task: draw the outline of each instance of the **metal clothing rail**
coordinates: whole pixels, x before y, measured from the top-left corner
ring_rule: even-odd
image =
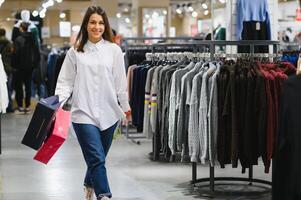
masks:
[[[197,179],[197,163],[193,161],[192,166],[192,179],[191,183],[194,184],[202,182],[208,182],[209,180],[210,191],[210,195],[214,196],[214,191],[215,181],[232,181],[249,182],[249,185],[252,185],[254,183],[259,183],[271,186],[272,185],[271,181],[269,181],[258,179],[254,179],[253,176],[253,169],[252,165],[249,169],[249,176],[248,178],[236,177],[215,177],[215,170],[214,166],[210,166],[209,169],[209,178],[205,178]],[[222,45],[226,46],[233,45],[238,46],[243,45],[250,46],[250,53],[254,55],[254,47],[257,46],[268,46],[272,45],[273,47],[273,53],[277,55],[278,55],[278,48],[280,43],[277,41],[213,41],[211,45],[210,50],[211,58],[214,59],[215,50],[215,46],[218,45]]]
[[[209,51],[211,60],[214,60],[215,52],[215,46],[250,46],[250,52],[251,56],[256,54],[254,53],[255,46],[271,46],[272,44],[273,49],[273,53],[277,58],[278,54],[279,42],[277,41],[268,41],[256,40],[254,41],[194,41],[193,43],[181,44],[152,44],[152,52],[155,53],[158,47],[163,47],[167,49],[168,46],[192,46],[196,48],[200,46],[209,46]],[[252,183],[258,183],[265,184],[271,186],[272,183],[269,181],[258,179],[253,179],[253,169],[252,165],[249,169],[249,178],[235,177],[215,177],[215,168],[211,166],[209,168],[209,178],[205,178],[197,179],[197,163],[192,161],[192,177],[191,184],[195,185],[194,184],[202,182],[209,182],[210,190],[211,195],[214,196],[214,191],[215,181],[232,181],[249,182],[249,185],[252,185]],[[154,160],[158,160],[159,155],[155,155],[154,149],[157,141],[153,141],[153,156]]]
[[[201,40],[204,38],[196,37],[126,37],[121,40],[126,41],[130,41],[130,40],[134,41],[153,40]]]

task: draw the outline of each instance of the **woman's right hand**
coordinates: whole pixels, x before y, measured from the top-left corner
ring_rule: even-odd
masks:
[[[128,125],[130,121],[131,123],[132,119],[131,110],[130,110],[126,112],[125,113],[126,117],[123,121],[122,124],[124,125]]]

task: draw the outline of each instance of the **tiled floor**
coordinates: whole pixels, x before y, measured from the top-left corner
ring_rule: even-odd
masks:
[[[82,182],[85,170],[85,164],[79,146],[75,137],[71,133],[67,140],[47,166],[32,159],[35,153],[33,150],[21,144],[21,141],[31,117],[30,115],[20,115],[4,114],[2,118],[2,153],[0,157],[0,200],[84,200]],[[107,164],[108,173],[113,194],[113,200],[174,200],[207,199],[205,194],[208,194],[208,187],[200,187],[192,188],[188,183],[191,178],[191,164],[155,162],[149,160],[148,155],[151,150],[151,141],[142,140],[140,145],[135,144],[121,136],[119,139],[115,140],[109,153]],[[261,187],[254,186],[226,184],[215,186],[218,191],[213,199],[261,199],[270,199],[270,195],[269,191]],[[216,176],[247,176],[240,174],[240,169],[232,169],[228,167],[225,169],[220,169],[216,166]],[[254,169],[254,177],[270,180],[270,175],[263,174],[263,167],[260,166]],[[198,166],[198,177],[208,177],[209,171],[207,166]],[[262,193],[255,194],[251,191],[262,191]]]

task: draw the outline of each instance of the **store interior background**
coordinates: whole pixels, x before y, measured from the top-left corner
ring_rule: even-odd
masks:
[[[47,44],[53,46],[57,45],[60,46],[67,43],[72,43],[79,29],[82,18],[86,8],[93,4],[99,5],[105,8],[110,19],[110,23],[115,30],[124,37],[173,37],[184,36],[205,38],[208,33],[215,33],[220,27],[224,27],[226,31],[226,40],[236,40],[235,30],[236,18],[236,6],[237,0],[150,0],[78,0],[0,0],[0,27],[7,29],[7,37],[11,39],[11,31],[14,25],[17,14],[24,9],[30,10],[32,14],[31,20],[41,27],[41,37],[43,44]],[[298,33],[301,32],[301,13],[299,0],[268,0],[271,23],[272,36],[272,40],[278,40],[288,42],[299,42]]]

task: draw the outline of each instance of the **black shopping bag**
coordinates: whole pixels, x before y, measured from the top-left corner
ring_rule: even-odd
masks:
[[[53,96],[46,98],[39,101],[36,107],[29,125],[21,143],[36,150],[38,150],[41,146],[46,138],[54,122],[54,120],[55,114],[58,109],[60,105],[58,96]]]

